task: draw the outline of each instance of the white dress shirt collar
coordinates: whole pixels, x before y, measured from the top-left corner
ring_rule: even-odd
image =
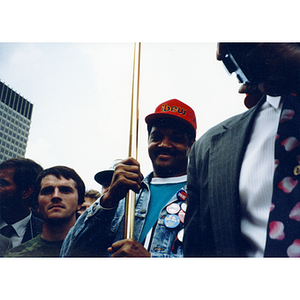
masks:
[[[272,106],[276,109],[278,109],[280,104],[281,96],[271,96],[267,95],[266,97],[266,101]]]
[[[16,232],[18,237],[23,237],[25,233],[27,225],[31,217],[31,213],[32,215],[31,211],[30,214],[28,216],[21,220],[13,224],[11,224],[13,228],[14,228]],[[3,219],[1,219],[0,224],[0,229],[8,225]]]

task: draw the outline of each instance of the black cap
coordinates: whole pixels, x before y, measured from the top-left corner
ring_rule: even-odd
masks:
[[[122,159],[115,159],[112,165],[109,169],[98,172],[94,177],[95,181],[104,186],[105,186],[109,185],[112,179],[113,174],[116,166],[121,160]]]

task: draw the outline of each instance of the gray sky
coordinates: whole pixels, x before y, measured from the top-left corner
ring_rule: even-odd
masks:
[[[0,79],[34,104],[34,109],[26,156],[37,161],[45,168],[60,164],[74,168],[85,181],[87,188],[101,188],[92,178],[98,171],[108,168],[115,158],[125,158],[128,154],[129,125],[134,43],[0,43]],[[239,85],[235,77],[227,74],[222,64],[215,59],[216,43],[206,43],[141,43],[141,50],[139,150],[138,156],[144,176],[151,171],[151,164],[147,152],[147,134],[144,119],[147,114],[152,113],[158,104],[169,99],[176,98],[190,105],[196,112],[198,124],[197,138],[201,136],[206,130],[223,120],[246,109],[243,103],[244,96],[237,93]]]

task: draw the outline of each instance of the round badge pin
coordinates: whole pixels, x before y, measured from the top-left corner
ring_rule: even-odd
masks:
[[[185,213],[183,210],[180,210],[178,214],[178,215],[180,219],[181,223],[184,223]]]
[[[182,229],[178,232],[177,237],[180,242],[183,242],[184,233],[184,229]]]
[[[187,206],[186,202],[185,202],[181,204],[181,208],[185,213],[186,211]]]
[[[300,165],[297,165],[294,169],[294,175],[298,176],[300,173]]]
[[[164,225],[168,228],[176,228],[180,223],[180,219],[177,215],[171,214],[173,215],[167,215],[165,219],[164,220]]]
[[[185,200],[187,196],[187,192],[183,189],[182,189],[177,192],[177,196],[178,200],[180,200],[185,201]]]
[[[169,214],[177,214],[180,210],[180,206],[178,204],[174,203],[173,203],[169,205],[168,205],[166,209]]]

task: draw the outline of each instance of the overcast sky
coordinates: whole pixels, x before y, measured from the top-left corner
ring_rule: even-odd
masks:
[[[60,164],[74,168],[85,181],[87,188],[100,188],[93,178],[98,171],[109,168],[115,158],[126,158],[128,154],[129,124],[133,63],[134,43],[0,43],[0,79],[35,105],[33,114],[27,149],[25,156],[35,160],[45,168]],[[151,164],[147,152],[147,137],[144,119],[146,115],[153,112],[158,104],[169,99],[176,98],[190,105],[196,111],[198,126],[197,138],[201,136],[206,130],[223,120],[246,109],[243,103],[244,96],[237,93],[239,85],[234,75],[229,76],[221,63],[215,59],[216,43],[141,43],[141,50],[139,151],[138,156],[144,176],[151,171]]]
[[[221,41],[275,41],[281,40],[294,41],[299,36],[294,34],[298,10],[289,10],[288,0],[285,4],[289,12],[288,20],[272,18],[272,14],[283,13],[284,8],[254,0],[246,10],[241,9],[242,4],[233,0],[205,2],[188,0],[184,3],[173,1],[152,1],[144,5],[139,1],[100,1],[86,0],[85,3],[64,0],[41,3],[35,0],[24,1],[6,1],[1,8],[6,12],[1,18],[2,30],[0,44],[0,79],[35,105],[33,114],[26,155],[40,163],[45,168],[59,164],[73,167],[85,181],[87,188],[100,188],[93,178],[98,171],[108,168],[114,159],[127,157],[131,92],[133,50],[134,42],[141,41],[140,116],[139,158],[144,176],[152,170],[147,153],[147,137],[144,119],[147,114],[152,113],[158,104],[169,99],[176,98],[190,105],[196,112],[198,124],[198,138],[208,129],[221,121],[246,109],[243,103],[244,96],[237,93],[239,86],[235,76],[228,76],[222,64],[215,59],[216,42]],[[287,25],[288,30],[284,30],[283,24]]]

